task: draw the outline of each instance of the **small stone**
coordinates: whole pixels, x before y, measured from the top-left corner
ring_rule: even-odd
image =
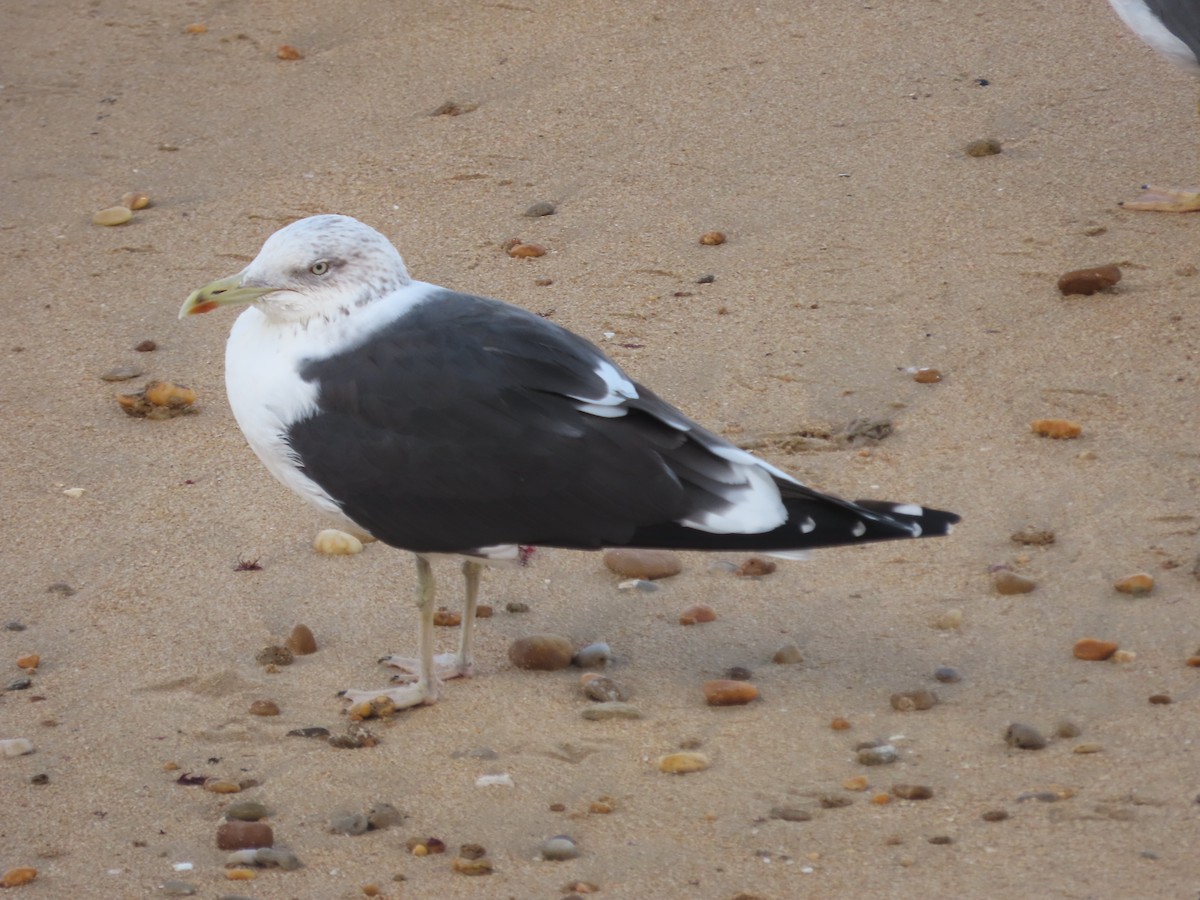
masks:
[[[225,870],[225,876],[227,880],[234,880],[247,881],[257,879],[257,874],[254,869],[241,867],[236,867]]]
[[[1072,748],[1073,753],[1080,754],[1089,754],[1098,753],[1103,751],[1103,745],[1096,742],[1086,742],[1079,744]]]
[[[108,382],[117,382],[129,380],[140,377],[146,373],[143,369],[133,366],[119,366],[111,369],[100,375],[101,380]]]
[[[541,245],[533,243],[518,242],[507,248],[506,251],[510,257],[517,259],[529,259],[538,258],[544,256],[547,252],[546,248]]]
[[[963,622],[964,616],[963,610],[958,608],[952,608],[940,614],[935,621],[935,625],[939,630],[950,631],[956,630],[960,628]]]
[[[251,800],[237,800],[225,807],[224,814],[227,820],[245,821],[250,822],[259,821],[266,818],[268,814],[266,806],[259,801]]]
[[[21,886],[32,882],[37,878],[38,872],[37,868],[26,866],[18,866],[7,869],[0,878],[0,888],[7,888]]]
[[[571,643],[567,638],[553,634],[535,634],[515,640],[510,646],[508,656],[511,663],[518,668],[530,670],[551,671],[568,668],[574,655]]]
[[[393,804],[385,802],[375,803],[368,811],[367,816],[368,829],[373,830],[383,830],[400,824],[406,818]]]
[[[605,815],[610,814],[616,809],[616,802],[612,797],[605,796],[596,801],[590,802],[588,810],[589,814],[596,814]]]
[[[1048,529],[1038,529],[1031,527],[1027,527],[1011,534],[1010,538],[1013,542],[1024,545],[1041,546],[1054,544],[1056,540],[1055,532]]]
[[[1137,657],[1136,652],[1122,649],[1117,649],[1110,658],[1110,661],[1117,664],[1129,664],[1135,661]]]
[[[492,606],[485,604],[477,604],[475,615],[477,619],[494,617],[494,609]]]
[[[458,857],[469,860],[479,859],[486,855],[486,849],[481,845],[477,843],[465,843],[460,846]]]
[[[613,658],[611,649],[606,642],[594,642],[576,651],[572,659],[572,665],[581,668],[598,668],[606,666]]]
[[[799,647],[794,644],[787,644],[777,650],[772,657],[772,662],[779,665],[793,665],[802,663],[804,659],[803,655]]]
[[[202,23],[191,23],[186,26],[184,30],[186,34],[198,35],[206,33],[208,29],[206,25]]]
[[[1009,818],[1010,814],[1006,810],[1000,809],[985,810],[981,815],[981,820],[989,822],[996,822],[1003,821]]]
[[[19,691],[29,689],[33,683],[31,678],[27,677],[21,677],[8,681],[3,689],[6,691]]]
[[[864,792],[869,786],[869,779],[864,775],[859,775],[846,778],[842,781],[842,786],[845,790],[857,792]]]
[[[1006,743],[1011,747],[1028,750],[1039,750],[1045,748],[1048,740],[1034,727],[1023,723],[1012,723],[1007,728],[1004,737]]]
[[[363,542],[353,534],[337,529],[330,528],[319,531],[314,539],[313,548],[319,554],[332,556],[357,554],[363,552]]]
[[[543,859],[550,861],[563,861],[577,858],[580,854],[580,850],[573,839],[565,835],[558,835],[542,842],[539,851]]]
[[[543,217],[555,214],[556,208],[554,203],[547,201],[538,201],[529,206],[524,212],[524,216],[534,218]]]
[[[953,837],[946,835],[936,835],[927,838],[928,843],[935,845],[949,845],[954,843]]]
[[[444,608],[440,608],[434,613],[433,624],[439,627],[457,627],[461,625],[462,617],[460,613],[450,611]]]
[[[993,586],[997,592],[1003,595],[1011,595],[1029,593],[1036,589],[1037,581],[1007,569],[1000,569],[992,574]]]
[[[32,653],[19,656],[16,661],[16,664],[19,668],[29,670],[36,670],[40,664],[40,654]]]
[[[759,691],[754,685],[747,682],[728,679],[715,679],[703,682],[703,691],[706,703],[710,706],[722,706],[743,705],[759,699]]]
[[[346,835],[359,835],[365,833],[369,827],[369,822],[367,816],[360,813],[337,813],[331,817],[329,827],[330,833]]]
[[[1150,695],[1149,699],[1149,703],[1153,705],[1170,705],[1173,701],[1169,694],[1161,693]]]
[[[659,758],[658,767],[661,772],[672,774],[687,774],[702,771],[708,768],[711,764],[709,759],[705,754],[693,751],[684,751],[665,755]]]
[[[276,51],[276,57],[281,60],[285,60],[289,61],[300,60],[304,58],[300,50],[293,46],[288,44],[283,44],[278,47]]]
[[[857,750],[857,760],[861,765],[872,766],[890,764],[896,762],[899,757],[898,751],[893,745],[885,743],[881,745],[862,747]]]
[[[1055,735],[1060,738],[1067,739],[1073,738],[1079,736],[1082,732],[1081,727],[1076,723],[1070,720],[1060,720],[1055,727]]]
[[[477,109],[480,104],[470,101],[458,101],[450,100],[443,103],[433,110],[429,115],[436,116],[442,116],[455,117],[459,115],[471,112]]]
[[[285,642],[285,647],[296,655],[309,655],[316,652],[318,648],[313,632],[307,625],[299,623],[294,626]]]
[[[973,157],[983,157],[1000,154],[1002,151],[1002,146],[1000,140],[993,138],[980,139],[969,142],[964,149],[966,155]]]
[[[30,739],[24,738],[12,738],[8,739],[0,739],[0,756],[8,758],[16,757],[33,753],[35,749],[35,745]]]
[[[617,683],[608,677],[601,676],[587,680],[582,686],[584,694],[588,699],[599,702],[625,701],[626,697],[625,693]]]
[[[513,614],[521,614],[529,612],[530,607],[527,603],[520,601],[509,601],[505,607],[506,612]]]
[[[653,581],[645,579],[629,579],[618,583],[618,589],[624,591],[636,591],[644,593],[650,593],[658,591],[662,588]]]
[[[711,284],[715,282],[716,278],[715,274],[711,273],[706,273],[697,277],[696,282],[698,284]]]
[[[1149,573],[1138,573],[1121,578],[1114,583],[1114,588],[1119,592],[1131,595],[1149,594],[1153,589],[1156,579]]]
[[[232,794],[241,792],[242,787],[239,783],[229,779],[213,777],[205,779],[203,783],[203,789],[208,792],[220,794]]]
[[[1115,642],[1088,637],[1079,639],[1074,645],[1073,654],[1077,659],[1093,661],[1108,660],[1117,650],[1119,645]]]
[[[684,626],[712,622],[716,620],[717,616],[715,611],[711,606],[702,603],[691,605],[681,612],[679,619],[679,623]]]
[[[284,666],[292,664],[294,660],[294,655],[292,651],[286,647],[277,645],[273,645],[262,649],[256,654],[255,659],[258,664],[264,666],[276,665],[277,666]]]
[[[121,199],[121,205],[132,211],[140,210],[148,207],[152,204],[149,195],[143,192],[126,192]]]
[[[270,825],[260,822],[252,822],[235,820],[218,825],[216,840],[218,849],[225,850],[237,850],[273,846],[273,831]]]
[[[279,868],[286,871],[291,871],[301,867],[302,863],[294,852],[285,848],[261,847],[254,851],[254,864],[266,868]]]
[[[725,676],[727,679],[737,681],[750,681],[753,677],[753,672],[749,668],[741,666],[733,666],[726,670]]]
[[[720,245],[726,242],[726,236],[723,232],[717,231],[711,231],[703,234],[699,239],[700,244],[707,246],[715,246]]]
[[[900,783],[892,786],[891,791],[892,795],[900,799],[913,800],[923,800],[933,798],[933,791],[931,787],[925,785]]]
[[[901,692],[891,694],[890,701],[892,708],[900,712],[921,711],[930,709],[940,701],[935,692],[923,688],[911,691]]]
[[[941,666],[934,670],[934,678],[941,683],[951,684],[960,682],[962,679],[962,674],[960,670],[954,667],[948,666]]]
[[[158,891],[165,896],[192,896],[198,893],[199,888],[195,885],[185,881],[175,879],[166,881],[159,885]]]
[[[913,373],[913,379],[915,383],[928,384],[939,383],[942,379],[942,373],[937,368],[923,367],[916,369]]]
[[[592,721],[600,721],[612,719],[642,719],[642,712],[630,704],[618,701],[597,702],[583,709],[581,715],[584,719]]]
[[[648,550],[628,548],[618,548],[606,551],[603,556],[603,563],[608,569],[622,578],[654,580],[677,575],[682,571],[682,561],[676,553],[668,550]]]
[[[1031,421],[1031,430],[1038,435],[1054,439],[1071,439],[1078,438],[1082,433],[1082,425],[1070,420],[1048,418]]]
[[[5,623],[3,627],[5,631],[14,632],[21,632],[26,630],[28,628],[24,624],[18,621],[13,620]]]
[[[735,574],[741,577],[763,577],[774,573],[777,569],[777,563],[771,560],[765,559],[758,557],[750,557],[739,565]]]
[[[470,876],[481,876],[490,874],[495,870],[492,861],[485,857],[471,859],[460,856],[452,859],[452,869],[459,874]]]
[[[93,224],[108,227],[123,225],[133,219],[133,212],[125,206],[118,205],[105,208],[94,213],[91,220]]]
[[[776,806],[771,808],[768,814],[770,819],[774,819],[791,822],[804,822],[811,821],[813,817],[812,813],[799,807],[785,806]]]
[[[249,708],[249,713],[253,715],[266,717],[277,716],[281,713],[278,705],[275,701],[267,699],[260,699],[252,702]]]
[[[831,720],[830,726],[832,730],[839,731],[848,730],[852,727],[850,721],[843,717],[836,717]]]
[[[119,405],[126,414],[132,417],[160,420],[197,412],[193,406],[197,398],[196,392],[186,386],[164,381],[151,381],[140,391],[132,393],[118,394],[116,398]]]
[[[1057,283],[1058,288],[1063,295],[1090,295],[1110,289],[1120,281],[1122,276],[1121,269],[1116,265],[1109,264],[1100,266],[1069,271],[1060,276]]]
[[[34,785],[42,786],[50,783],[50,778],[48,774],[44,773],[40,773],[30,777],[30,783]]]
[[[328,738],[330,735],[330,730],[323,726],[308,726],[290,730],[286,734],[286,736],[309,738]]]

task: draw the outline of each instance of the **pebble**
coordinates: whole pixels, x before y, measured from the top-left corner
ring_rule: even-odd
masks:
[[[239,800],[231,803],[224,809],[224,815],[227,820],[232,820],[253,822],[265,819],[268,814],[267,808],[263,803],[253,800]]]
[[[132,211],[144,209],[151,205],[151,199],[147,193],[134,191],[123,194],[121,200],[121,205]]]
[[[913,800],[923,800],[933,798],[933,792],[932,788],[926,785],[899,783],[892,786],[891,791],[892,795],[900,799]]]
[[[1061,720],[1056,724],[1055,731],[1056,736],[1060,738],[1069,739],[1079,736],[1082,732],[1081,727],[1076,723],[1070,720]]]
[[[505,787],[514,787],[515,785],[511,775],[507,773],[501,773],[499,774],[492,774],[482,775],[477,778],[475,782],[475,787],[492,787],[496,786]]]
[[[291,665],[295,659],[292,651],[286,647],[278,645],[273,645],[264,648],[256,654],[255,659],[258,664],[264,666],[274,665],[279,666]]]
[[[475,616],[477,619],[484,618],[491,618],[494,614],[494,610],[492,606],[487,604],[477,604],[476,609]]]
[[[285,642],[285,647],[296,655],[309,655],[316,652],[318,648],[314,635],[310,628],[301,622],[294,626]]]
[[[26,630],[27,626],[18,621],[13,620],[5,623],[4,626],[4,630],[12,632],[20,632]]]
[[[199,889],[196,885],[180,880],[168,880],[159,885],[158,889],[160,893],[166,896],[191,896],[197,894]]]
[[[768,818],[791,822],[804,822],[811,821],[813,817],[812,813],[799,807],[785,806],[775,806],[770,809]]]
[[[0,755],[7,757],[15,757],[33,753],[35,749],[34,743],[29,739],[23,738],[0,739]]]
[[[331,816],[329,827],[330,833],[346,835],[359,835],[365,833],[370,826],[366,815],[359,813],[338,813]]]
[[[566,835],[558,835],[543,841],[539,849],[539,853],[544,860],[553,861],[563,861],[577,858],[580,854],[579,847],[573,839]]]
[[[193,406],[197,398],[196,392],[185,386],[163,381],[150,381],[141,391],[117,395],[117,401],[125,413],[132,417],[161,420],[196,412]]]
[[[133,219],[133,212],[128,208],[121,205],[116,205],[99,210],[92,215],[91,222],[95,225],[111,227],[124,224]]]
[[[720,245],[726,242],[726,236],[723,232],[717,231],[709,231],[700,236],[699,240],[700,244],[707,246],[715,246]]]
[[[606,642],[594,642],[576,651],[572,659],[572,665],[581,668],[598,668],[606,666],[613,658],[611,649]]]
[[[206,33],[208,29],[206,25],[202,23],[191,23],[185,27],[185,33],[197,35]]]
[[[286,734],[286,736],[309,738],[327,738],[331,735],[329,729],[323,726],[308,726],[290,730]]]
[[[507,247],[506,252],[510,257],[518,259],[528,259],[543,257],[547,252],[546,248],[541,245],[534,243],[526,243],[518,241]]]
[[[1004,740],[1009,746],[1020,749],[1031,750],[1045,749],[1048,740],[1035,727],[1022,723],[1011,723],[1005,731]]]
[[[32,653],[19,656],[16,661],[16,664],[19,668],[28,670],[37,669],[40,664],[40,654]]]
[[[1170,705],[1173,701],[1169,694],[1161,693],[1151,695],[1148,699],[1149,703],[1153,705]]]
[[[1010,535],[1012,541],[1019,544],[1041,546],[1054,544],[1056,540],[1055,532],[1048,529],[1038,529],[1031,527],[1027,527]]]
[[[278,47],[276,51],[276,57],[281,60],[291,61],[304,59],[302,52],[294,46],[287,44],[283,44]]]
[[[1073,753],[1080,754],[1088,754],[1103,752],[1103,745],[1095,742],[1084,742],[1073,747]]]
[[[625,692],[613,679],[603,676],[597,676],[589,679],[581,685],[583,692],[588,699],[599,702],[606,702],[623,701],[627,699]]]
[[[1002,146],[1000,140],[993,138],[975,140],[970,142],[965,146],[964,151],[968,156],[975,157],[983,157],[1000,154],[1002,151]]]
[[[683,751],[664,755],[658,759],[658,767],[661,772],[672,774],[685,774],[703,771],[711,765],[709,758],[703,753],[692,751]]]
[[[440,627],[457,627],[461,625],[462,617],[460,613],[453,612],[445,608],[440,608],[434,613],[433,622],[434,625]]]
[[[273,831],[270,825],[260,822],[253,822],[234,820],[220,825],[217,830],[216,841],[218,849],[227,850],[238,850],[250,848],[269,847],[273,846],[274,840]]]
[[[864,792],[869,786],[869,779],[864,775],[859,775],[846,778],[842,781],[842,786],[845,790],[857,792]]]
[[[934,670],[934,678],[939,682],[948,684],[959,683],[962,679],[962,674],[960,670],[954,667],[948,666],[941,666]]]
[[[36,868],[28,866],[18,866],[7,869],[0,878],[0,887],[7,888],[21,886],[32,882],[37,878],[38,872]]]
[[[33,683],[31,678],[27,677],[21,677],[9,681],[5,686],[4,691],[16,691],[25,690],[31,687]]]
[[[134,366],[119,366],[111,369],[100,375],[101,380],[108,382],[116,382],[130,380],[141,376],[145,374],[145,370]]]
[[[506,603],[505,610],[511,614],[521,614],[529,612],[530,607],[527,603],[520,601],[510,601]]]
[[[850,721],[843,717],[834,717],[830,724],[831,730],[840,731],[849,730],[852,726]]]
[[[890,764],[896,762],[899,757],[896,747],[886,743],[881,745],[862,747],[857,750],[857,760],[861,765],[872,766]]]
[[[1080,639],[1074,644],[1073,651],[1074,657],[1083,660],[1095,661],[1108,660],[1117,650],[1119,645],[1115,642],[1094,638],[1086,637]]]
[[[722,706],[743,705],[759,699],[759,691],[754,685],[747,682],[730,679],[715,679],[705,681],[702,687],[706,703],[710,706]]]
[[[375,804],[368,810],[367,817],[368,826],[370,830],[383,830],[401,824],[405,817],[392,803],[380,802]]]
[[[1082,425],[1071,420],[1047,418],[1048,419],[1038,419],[1031,422],[1031,430],[1038,435],[1054,439],[1073,439],[1079,437],[1082,433]]]
[[[890,703],[893,709],[904,712],[915,711],[922,711],[930,709],[940,701],[935,692],[925,689],[917,689],[917,690],[893,693],[890,697]]]
[[[1069,271],[1060,276],[1057,282],[1058,288],[1063,295],[1090,295],[1109,289],[1118,283],[1122,277],[1121,269],[1117,265],[1110,264]]]
[[[510,645],[508,656],[511,663],[518,668],[530,670],[551,671],[567,668],[570,664],[574,655],[571,642],[563,636],[543,633],[517,639]]]
[[[607,550],[603,556],[603,563],[608,569],[622,578],[633,579],[655,580],[676,575],[682,571],[682,561],[674,551],[621,548]]]
[[[597,702],[583,709],[581,714],[584,719],[592,721],[601,721],[611,719],[639,719],[643,717],[640,710],[628,703],[617,701]]]
[[[254,869],[240,867],[236,867],[225,870],[225,876],[227,880],[237,880],[246,881],[253,880],[258,876]]]
[[[471,860],[479,859],[485,856],[487,852],[483,846],[477,843],[463,843],[460,847],[458,856],[464,859]]]
[[[486,857],[472,859],[460,856],[452,859],[452,869],[457,873],[468,876],[481,876],[491,874],[494,870],[493,862]]]
[[[777,650],[772,657],[772,662],[781,665],[791,665],[803,663],[804,659],[803,654],[798,646],[794,644],[787,644]]]
[[[1153,589],[1156,579],[1149,573],[1138,573],[1121,578],[1114,583],[1114,588],[1119,592],[1131,595],[1149,594]]]
[[[313,545],[314,551],[320,554],[333,556],[358,554],[364,550],[362,541],[354,535],[338,529],[329,528],[319,531],[314,538]]]
[[[715,610],[709,605],[701,603],[692,605],[688,607],[680,613],[679,620],[679,624],[686,626],[690,625],[708,623],[715,621],[717,617]]]
[[[763,577],[772,574],[777,570],[778,564],[774,561],[757,557],[751,557],[740,564],[734,573],[741,577]]]
[[[232,794],[241,792],[242,788],[238,783],[228,779],[214,777],[205,779],[203,783],[203,790],[214,793],[223,794]]]
[[[962,609],[958,608],[952,608],[940,614],[935,621],[935,625],[939,630],[950,631],[956,630],[960,628],[964,619],[964,614]]]
[[[731,666],[725,673],[725,678],[736,681],[750,681],[753,677],[753,672],[749,668],[742,666]]]
[[[133,349],[137,352],[154,352],[157,348],[157,342],[151,339],[145,339],[136,344]]]
[[[227,864],[240,865],[251,865],[264,868],[279,868],[290,872],[301,867],[302,863],[293,851],[283,848],[261,847],[254,849],[247,849],[233,852],[227,858]]]
[[[992,573],[993,586],[1000,595],[1011,595],[1029,593],[1036,589],[1037,581],[1007,569],[1000,569]]]
[[[267,717],[278,716],[280,713],[280,708],[275,701],[267,699],[260,699],[252,702],[249,708],[249,713],[253,715]]]
[[[1119,664],[1128,664],[1134,662],[1137,656],[1136,652],[1122,649],[1117,649],[1110,658],[1112,662]]]
[[[618,583],[618,589],[624,591],[636,591],[646,593],[652,593],[660,590],[661,586],[652,581],[644,579],[630,579]]]
[[[534,218],[542,217],[552,215],[556,213],[556,207],[554,203],[547,201],[538,201],[529,206],[524,212],[524,216]]]
[[[986,810],[981,815],[981,819],[988,822],[996,822],[1003,821],[1009,818],[1010,814],[1006,810],[1000,809]]]

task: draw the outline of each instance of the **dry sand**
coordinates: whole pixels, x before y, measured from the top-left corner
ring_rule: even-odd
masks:
[[[2,32],[4,363],[0,488],[5,514],[1,619],[28,627],[0,633],[6,683],[24,651],[43,657],[30,690],[0,694],[0,737],[30,737],[37,752],[0,761],[0,867],[35,865],[40,877],[13,897],[143,897],[182,877],[205,897],[350,898],[376,883],[385,897],[559,898],[571,881],[594,882],[606,898],[1192,896],[1200,889],[1196,745],[1197,578],[1197,218],[1121,211],[1139,182],[1200,179],[1194,82],[1130,36],[1102,2],[669,3],[170,3],[94,0],[86,4],[7,4]],[[383,684],[378,654],[413,649],[412,562],[379,544],[355,558],[318,558],[309,546],[322,522],[261,469],[230,418],[220,372],[229,314],[176,321],[191,288],[239,269],[273,230],[295,217],[330,210],[356,215],[394,238],[417,277],[521,303],[606,346],[628,370],[708,425],[747,441],[869,417],[891,417],[897,432],[870,451],[765,452],[772,462],[829,491],[942,505],[966,517],[951,539],[822,552],[760,581],[735,580],[698,554],[656,595],[621,594],[597,555],[543,551],[532,569],[487,573],[486,602],[527,601],[528,615],[499,614],[480,627],[478,679],[447,685],[442,702],[375,725],[381,744],[353,752],[283,735],[299,725],[343,726],[336,689]],[[516,672],[505,657],[514,636],[544,630],[611,643],[644,721],[585,723],[575,674]],[[228,883],[214,837],[227,798],[173,783],[179,771],[257,780],[277,837],[306,867]],[[202,414],[160,423],[126,418],[100,373],[128,363],[197,388]],[[449,857],[413,858],[403,842],[424,836],[485,845],[496,868],[486,879],[453,874]],[[698,685],[734,664],[753,668],[764,700],[737,710],[705,708]],[[1111,261],[1126,271],[1115,293],[1064,300],[1053,286],[1062,270]],[[408,814],[402,826],[353,838],[327,833],[329,815],[382,801]],[[300,620],[313,627],[321,651],[268,675],[253,656]],[[927,685],[941,663],[965,672],[928,713],[893,712],[889,693]],[[1065,717],[1083,733],[1035,752],[1008,749],[1001,736],[1013,720],[1051,731]],[[712,756],[711,770],[682,778],[657,773],[654,760],[688,741]],[[119,229],[90,225],[91,213],[138,188],[155,203]],[[1128,664],[1074,661],[1070,646],[1083,635],[1110,638],[1137,654]],[[1029,596],[997,596],[987,574],[994,563],[1011,563],[1040,582]],[[854,743],[894,736],[902,760],[868,770],[854,762]],[[1084,424],[1077,442],[1035,438],[1029,420],[1063,415]],[[575,862],[537,862],[538,843],[566,832],[583,848]],[[1152,595],[1132,599],[1113,592],[1114,579],[1142,569],[1159,578]],[[896,781],[931,785],[932,800],[870,804]],[[511,235],[546,244],[549,256],[521,263],[497,249]],[[1057,544],[1023,550],[1008,535],[1027,524],[1055,530]],[[698,600],[718,608],[717,623],[682,629],[677,611]],[[781,803],[815,810],[811,823],[764,820]],[[772,651],[790,641],[804,648],[803,666],[771,666]],[[968,158],[963,146],[985,136],[1003,141],[1000,156]],[[559,214],[533,221],[520,213],[537,199],[557,202]],[[914,384],[908,366],[940,367],[942,384]],[[456,118],[429,114],[449,99],[479,107]],[[260,696],[280,703],[278,719],[247,715]],[[474,786],[486,773],[510,773],[514,788]],[[956,632],[932,625],[949,608],[966,616]],[[442,599],[458,603],[457,575],[445,567]],[[842,791],[843,778],[868,774],[867,794]],[[1017,802],[1023,792],[1049,790],[1069,799]],[[601,795],[616,799],[612,815],[586,813]],[[729,233],[724,247],[698,245],[711,228]],[[284,42],[303,51],[298,62],[275,58]],[[821,810],[825,794],[855,802]]]

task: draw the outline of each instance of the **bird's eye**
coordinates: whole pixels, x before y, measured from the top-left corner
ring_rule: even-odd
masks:
[[[324,260],[318,260],[309,267],[309,271],[316,276],[323,276],[329,271],[330,267],[329,263]]]

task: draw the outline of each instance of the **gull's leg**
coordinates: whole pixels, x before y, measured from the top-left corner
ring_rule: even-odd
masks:
[[[417,555],[418,590],[417,603],[419,618],[419,643],[415,682],[375,691],[349,690],[342,693],[351,703],[387,697],[399,708],[436,703],[440,682],[434,665],[433,648],[433,627],[434,600],[436,587],[431,565],[425,557]]]
[[[472,559],[465,559],[462,567],[465,583],[465,606],[461,628],[460,644],[457,652],[434,655],[432,671],[439,680],[473,676],[472,642],[481,573],[483,565]],[[402,670],[393,679],[399,681],[411,681],[419,675],[421,668],[420,660],[394,655],[379,660],[384,664]],[[430,628],[432,629],[432,605],[430,611]]]

